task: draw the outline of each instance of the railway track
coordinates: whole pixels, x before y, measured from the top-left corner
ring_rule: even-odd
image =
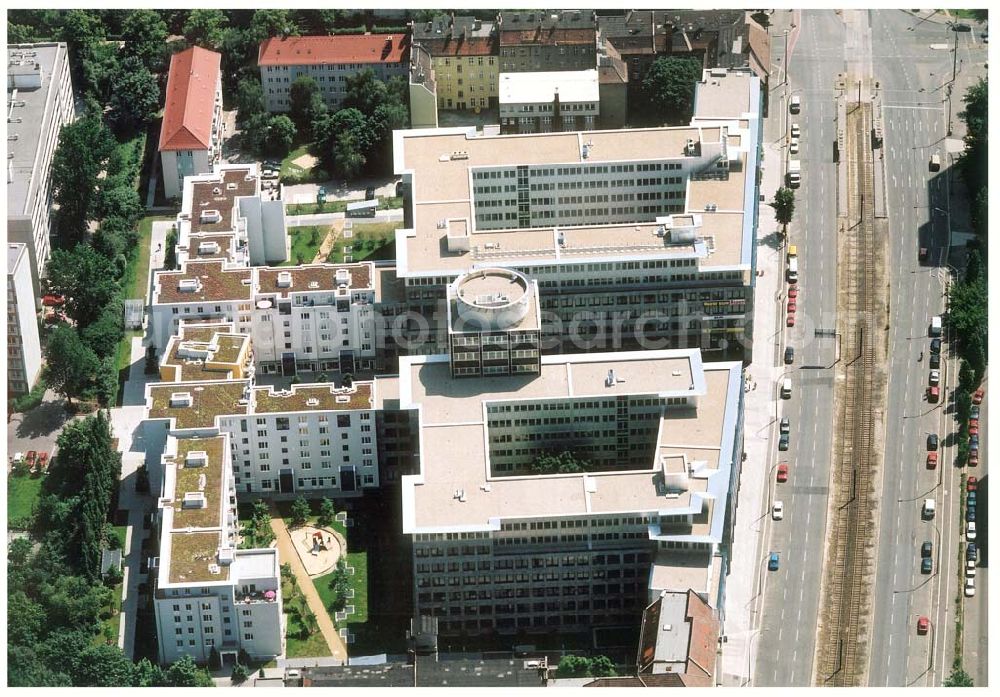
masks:
[[[830,524],[826,563],[825,593],[821,599],[824,619],[817,647],[817,684],[823,686],[858,686],[864,684],[867,662],[870,569],[874,537],[874,479],[879,462],[875,429],[878,419],[873,400],[879,384],[878,348],[882,341],[880,314],[884,304],[879,295],[879,250],[884,241],[876,238],[874,218],[874,166],[871,160],[871,106],[867,103],[847,108],[849,142],[848,179],[850,183],[848,218],[840,224],[844,242],[840,288],[844,362],[839,415],[840,446],[835,453],[835,508]]]

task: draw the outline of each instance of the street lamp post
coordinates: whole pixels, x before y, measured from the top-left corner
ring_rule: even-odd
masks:
[[[789,55],[788,57],[788,36],[789,32],[788,28],[783,30],[784,38],[784,84],[787,85],[788,83]]]

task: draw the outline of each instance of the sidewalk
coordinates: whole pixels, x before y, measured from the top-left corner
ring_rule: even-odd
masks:
[[[277,540],[277,547],[280,561],[289,563],[298,582],[298,587],[306,599],[310,609],[316,616],[319,627],[332,653],[332,658],[346,662],[348,655],[346,645],[338,633],[321,599],[316,591],[311,579],[294,548],[288,531],[284,521],[272,503],[270,524]]]
[[[775,231],[779,228],[767,203],[772,199],[781,182],[782,149],[767,141],[764,146],[764,169],[761,188],[765,201],[761,206],[758,238],[757,265],[765,274],[756,278],[753,351],[754,361],[747,367],[746,384],[758,386],[745,394],[744,421],[744,451],[746,455],[738,487],[738,496],[731,565],[726,595],[724,633],[727,638],[722,654],[722,687],[746,686],[751,677],[754,664],[759,617],[754,616],[753,610],[758,599],[756,588],[763,551],[761,547],[762,532],[769,519],[764,508],[774,450],[770,446],[771,431],[775,426],[776,385],[782,371],[777,362],[782,332],[777,320],[776,299],[781,287],[781,259],[784,247],[779,248]]]

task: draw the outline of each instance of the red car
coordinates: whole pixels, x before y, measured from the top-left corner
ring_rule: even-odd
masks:
[[[974,467],[978,466],[978,451],[970,451],[968,458],[968,464],[970,467]]]
[[[29,466],[33,466],[37,458],[37,452],[32,450],[27,452],[25,460]]]
[[[974,394],[972,400],[973,405],[980,405],[984,397],[985,391],[984,393],[984,388],[978,388]]]
[[[978,423],[974,424],[970,423],[968,431],[970,436],[977,435],[979,430],[978,427]]]
[[[970,430],[974,425],[977,429],[978,428],[979,424],[979,419],[977,418],[970,418],[969,421],[969,425],[968,423]]]
[[[917,633],[921,635],[927,634],[929,630],[929,618],[925,616],[918,617],[917,626]]]
[[[789,472],[789,467],[787,463],[782,463],[778,465],[777,472],[777,482],[782,483],[787,481]]]
[[[787,313],[796,313],[796,303],[795,299],[789,299],[787,305]]]
[[[786,327],[794,327],[795,325],[795,315],[793,314],[788,314],[786,320]]]
[[[930,452],[927,454],[926,465],[928,469],[936,469],[938,462],[938,452]]]
[[[62,295],[54,294],[51,294],[43,296],[42,302],[44,306],[59,306],[64,304],[65,300]]]
[[[977,481],[978,483],[977,477],[973,476],[969,476],[967,479],[967,491],[976,491],[977,487]]]
[[[927,388],[927,394],[929,403],[938,403],[940,395],[940,390],[938,386],[932,386]]]
[[[39,453],[37,463],[38,468],[42,470],[46,469],[48,464],[49,455],[47,451],[42,451],[44,452]]]
[[[797,286],[790,286],[788,292],[788,299],[796,299],[798,294]]]

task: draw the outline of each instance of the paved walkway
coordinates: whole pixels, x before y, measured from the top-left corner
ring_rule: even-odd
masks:
[[[272,501],[271,508],[272,513],[270,523],[276,538],[280,561],[289,563],[295,576],[300,590],[306,598],[310,610],[316,615],[319,627],[330,649],[333,658],[346,661],[348,656],[346,645],[338,633],[320,597],[316,591],[311,579],[294,549],[289,532]]]

